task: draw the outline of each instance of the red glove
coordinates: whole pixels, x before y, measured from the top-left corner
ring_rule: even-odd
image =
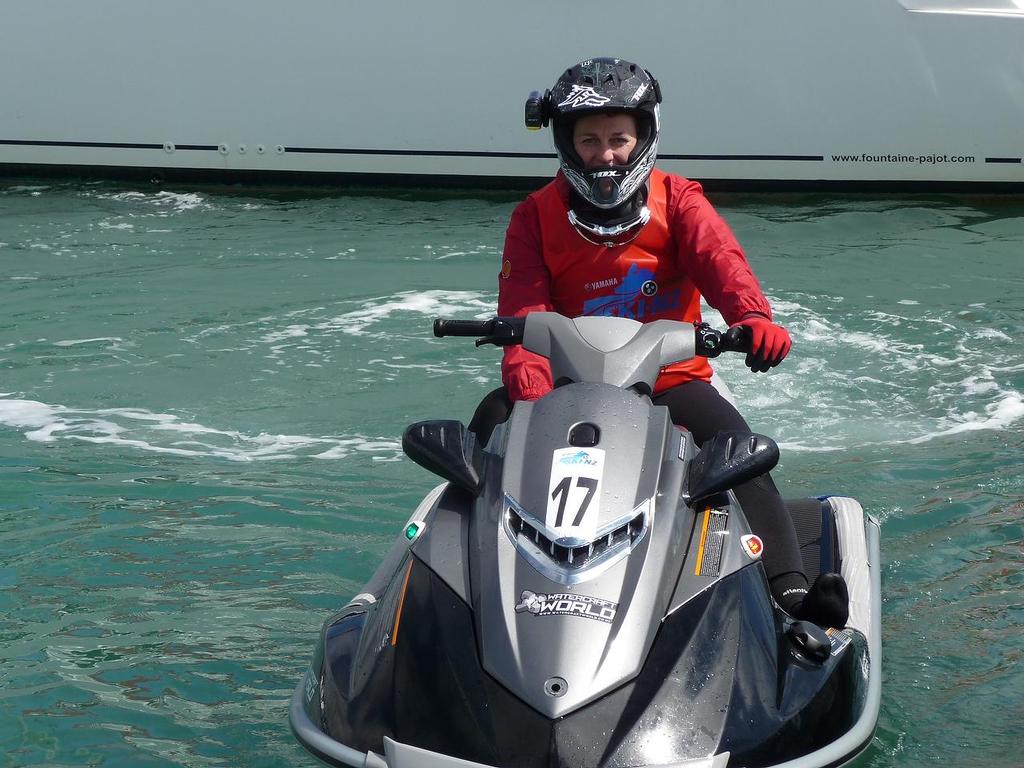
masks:
[[[786,356],[792,347],[792,341],[788,332],[782,327],[774,323],[766,317],[758,315],[752,315],[742,319],[732,327],[739,325],[750,327],[752,334],[752,341],[751,352],[747,354],[745,363],[753,372],[766,372],[771,368],[777,366]]]

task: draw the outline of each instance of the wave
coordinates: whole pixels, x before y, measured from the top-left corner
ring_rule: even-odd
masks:
[[[972,432],[1016,429],[1024,418],[1024,397],[1020,390],[1021,355],[1010,336],[983,323],[961,323],[951,316],[932,316],[927,307],[910,303],[902,308],[854,316],[838,297],[793,295],[772,299],[778,321],[789,328],[794,340],[794,351],[784,364],[766,375],[749,373],[739,355],[724,355],[715,361],[752,428],[773,436],[784,450],[795,452],[838,451],[888,445],[915,445]],[[438,290],[400,292],[295,310],[246,322],[209,326],[183,341],[225,353],[261,353],[281,371],[293,367],[334,369],[343,365],[355,383],[454,377],[484,385],[497,382],[496,357],[431,339],[427,319],[439,316],[488,318],[494,312],[493,292]],[[365,435],[327,436],[248,434],[187,423],[174,416],[129,409],[83,410],[7,398],[0,401],[0,424],[23,429],[27,438],[43,442],[63,439],[130,446],[144,451],[245,461],[309,457],[335,459],[359,450],[372,453],[375,460],[396,460],[402,455],[397,442]],[[126,342],[118,336],[100,336],[52,341],[57,347],[78,349],[121,348]],[[726,325],[718,312],[707,310],[704,317],[716,328]]]
[[[140,207],[145,211],[162,216],[199,210],[211,210],[216,207],[210,201],[208,197],[196,192],[186,192],[182,193],[163,191],[153,193],[134,191],[110,192],[89,190],[80,192],[80,196],[84,197],[129,204]]]
[[[320,437],[261,433],[253,435],[231,430],[223,430],[185,421],[174,415],[132,408],[79,409],[1,396],[0,401],[0,425],[22,431],[25,437],[33,442],[50,443],[65,440],[125,447],[146,452],[187,457],[211,457],[240,462],[283,460],[306,458],[336,460],[357,452],[371,453],[375,461],[398,461],[403,454],[397,441],[360,435]]]
[[[714,365],[723,374],[752,427],[773,434],[784,450],[795,452],[835,451],[904,444],[915,445],[972,431],[1013,429],[1024,417],[1024,396],[1019,389],[1020,353],[1010,335],[979,322],[967,323],[910,301],[887,311],[856,312],[843,306],[842,297],[792,296],[771,299],[778,321],[788,328],[795,344],[785,364],[766,375],[749,373],[737,356],[721,356]],[[723,321],[715,311],[705,313],[718,328]],[[983,310],[983,305],[972,305],[975,311]]]
[[[1003,430],[1008,428],[1024,416],[1024,401],[1018,393],[1007,394],[997,401],[984,406],[984,415],[971,411],[964,414],[954,413],[944,421],[948,426],[933,433],[902,441],[896,441],[912,444],[926,442],[930,440],[971,431],[984,430]]]
[[[290,324],[285,328],[264,335],[259,341],[272,344],[291,338],[306,336],[311,331],[330,333],[338,332],[354,336],[368,335],[371,328],[400,315],[407,314],[429,317],[445,315],[470,315],[475,318],[486,318],[494,315],[495,301],[490,294],[468,291],[431,290],[427,291],[407,291],[362,301],[354,309],[326,319],[304,324]],[[293,320],[296,314],[288,316]]]

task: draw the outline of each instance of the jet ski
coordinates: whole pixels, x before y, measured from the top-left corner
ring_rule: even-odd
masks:
[[[828,571],[842,572],[850,591],[850,617],[846,628],[822,627],[792,618],[773,602],[760,558],[762,543],[750,528],[732,488],[773,468],[779,447],[765,435],[724,431],[698,449],[689,433],[672,425],[667,410],[649,398],[660,369],[671,362],[750,348],[740,329],[719,332],[706,325],[533,313],[524,318],[434,321],[434,334],[476,337],[479,344],[518,344],[549,359],[556,388],[535,402],[517,402],[507,422],[496,427],[484,446],[460,421],[426,421],[409,426],[402,440],[406,455],[445,481],[427,494],[362,592],[324,623],[313,657],[291,700],[290,725],[301,745],[326,764],[367,768],[822,768],[846,764],[870,743],[878,717],[881,681],[879,526],[853,498],[833,496],[789,501],[809,579]]]

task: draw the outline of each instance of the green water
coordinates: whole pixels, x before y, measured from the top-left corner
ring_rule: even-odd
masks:
[[[130,189],[101,183],[0,186],[0,766],[314,766],[287,730],[287,700],[306,665],[321,621],[360,587],[433,478],[400,457],[400,432],[410,421],[432,417],[468,418],[475,402],[496,383],[498,352],[430,336],[433,316],[486,316],[494,310],[501,241],[515,199]],[[796,347],[782,368],[759,378],[732,360],[719,365],[754,428],[777,437],[784,453],[776,478],[787,496],[839,492],[857,497],[882,522],[884,688],[877,736],[859,766],[1024,766],[1024,667],[1021,663],[1024,581],[1024,201],[1011,199],[822,197],[725,197],[716,200],[740,238]]]

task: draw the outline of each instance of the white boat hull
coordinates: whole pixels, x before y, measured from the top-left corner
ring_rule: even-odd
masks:
[[[527,0],[511,3],[436,0],[431,3],[340,0],[226,0],[164,4],[141,0],[6,0],[0,29],[0,173],[140,171],[162,175],[197,173],[227,180],[255,175],[348,174],[375,179],[422,177],[423,183],[550,178],[555,166],[549,131],[526,131],[522,106],[529,91],[549,88],[561,69],[587,56],[614,55],[640,62],[659,78],[665,96],[659,165],[666,170],[713,182],[854,186],[879,183],[1024,186],[1024,1],[998,0],[964,9],[949,0],[926,3],[893,0],[752,2],[709,0],[561,3]]]

